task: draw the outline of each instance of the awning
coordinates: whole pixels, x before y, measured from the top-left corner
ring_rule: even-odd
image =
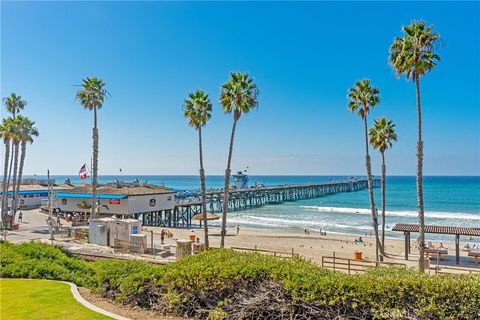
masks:
[[[480,236],[480,228],[463,227],[443,226],[425,225],[425,233],[447,234],[456,235]],[[395,225],[392,231],[409,232],[419,232],[419,224],[408,224],[400,223]]]

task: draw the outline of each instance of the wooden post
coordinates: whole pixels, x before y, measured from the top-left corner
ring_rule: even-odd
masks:
[[[456,234],[455,237],[456,254],[456,263],[458,266],[459,262],[460,255],[459,248],[459,244],[460,238],[459,234]]]
[[[294,248],[292,248],[292,260],[294,257]]]
[[[336,268],[335,263],[335,252],[333,252],[333,268],[335,272],[335,266]]]
[[[410,255],[411,253],[411,236],[409,231],[408,233],[408,251]]]
[[[436,272],[437,274],[439,270],[439,266],[440,254],[441,253],[437,252],[437,265]]]
[[[405,260],[408,260],[409,247],[407,235],[409,235],[409,232],[404,232],[405,242]]]
[[[348,274],[350,274],[350,265],[351,261],[352,260],[348,259]]]
[[[324,268],[324,256],[322,256],[322,268]]]
[[[153,237],[153,230],[149,230],[151,231],[151,243],[152,253],[154,256],[154,247],[153,242],[154,244]]]

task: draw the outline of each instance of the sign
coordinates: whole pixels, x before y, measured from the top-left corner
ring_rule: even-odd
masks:
[[[156,204],[156,199],[155,198],[151,198],[149,202],[150,206],[154,207]]]
[[[120,199],[109,199],[109,204],[114,205],[119,205],[120,203]]]
[[[134,225],[132,227],[132,234],[138,234],[138,226]]]

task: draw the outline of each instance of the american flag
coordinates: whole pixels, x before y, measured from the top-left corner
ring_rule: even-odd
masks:
[[[89,176],[88,175],[86,167],[86,164],[85,164],[80,168],[79,173],[80,179],[85,179]]]

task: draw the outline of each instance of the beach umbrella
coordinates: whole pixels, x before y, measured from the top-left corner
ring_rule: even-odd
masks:
[[[215,215],[211,213],[207,213],[207,220],[217,220],[221,217],[216,215]],[[203,219],[204,214],[202,213],[201,213],[194,215],[192,218],[192,220],[195,220],[202,221]]]

